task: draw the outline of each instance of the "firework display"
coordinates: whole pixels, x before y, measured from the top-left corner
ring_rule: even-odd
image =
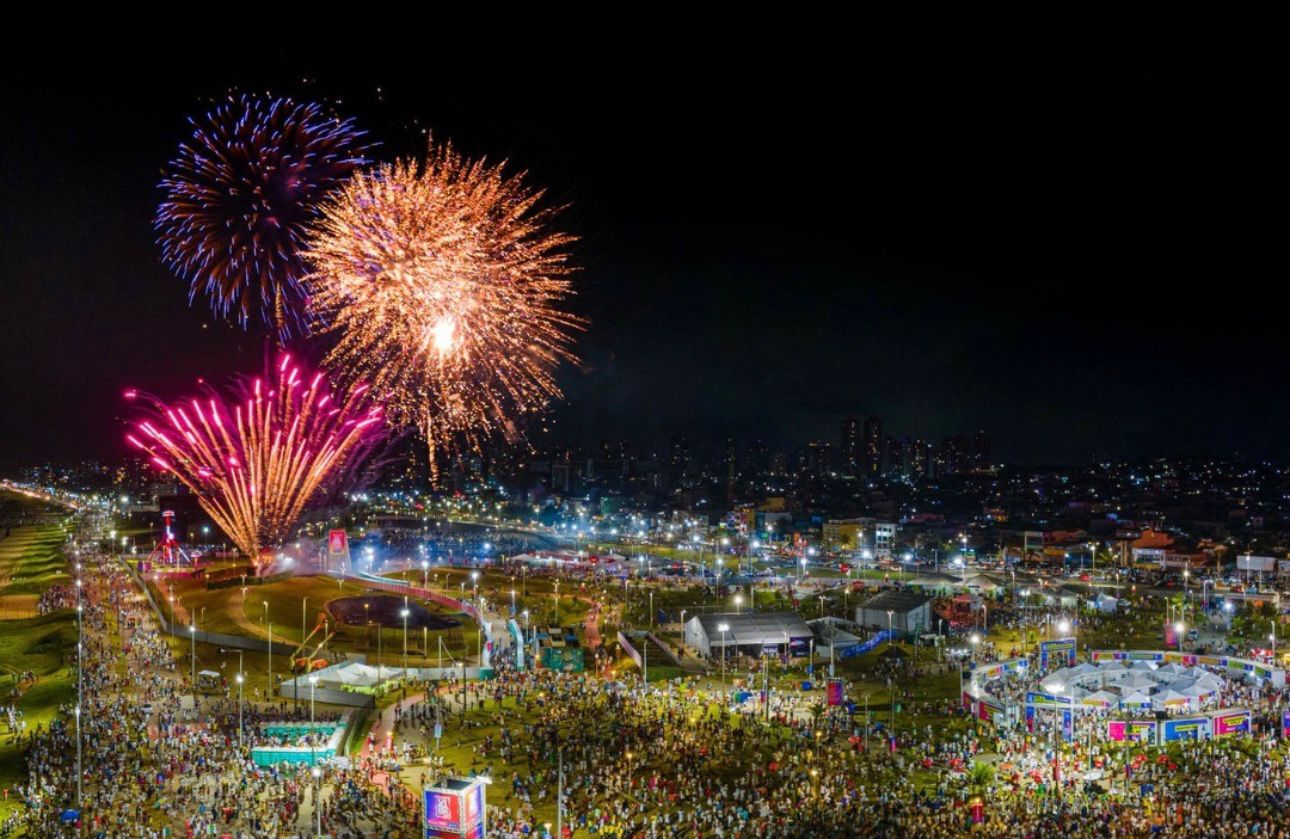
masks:
[[[562,394],[552,375],[560,362],[572,360],[572,332],[582,327],[580,319],[558,308],[571,293],[566,247],[574,238],[549,229],[553,210],[538,208],[542,193],[528,187],[521,176],[506,176],[502,165],[468,160],[448,145],[431,145],[424,162],[402,161],[357,174],[325,203],[305,257],[316,269],[308,278],[310,310],[317,332],[333,334],[336,342],[324,362],[348,381],[361,378],[386,400],[393,422],[417,426],[429,446],[432,479],[437,480],[439,455],[463,445],[474,447],[495,433],[514,441],[522,436],[522,415],[538,411]]]
[[[217,314],[236,317],[244,327],[254,318],[272,327],[282,341],[303,330],[304,293],[300,280],[308,271],[300,256],[309,224],[315,219],[319,202],[366,161],[364,135],[350,120],[333,117],[322,106],[285,99],[245,95],[225,100],[200,119],[191,120],[194,134],[182,145],[160,186],[167,192],[154,221],[165,262],[190,284],[190,299],[205,293]]]
[[[305,506],[328,481],[335,480],[360,463],[381,436],[383,407],[373,404],[367,386],[357,385],[343,394],[330,389],[322,373],[311,373],[285,355],[268,375],[244,381],[231,404],[214,392],[172,404],[152,399],[153,416],[138,422],[127,441],[147,453],[155,467],[171,473],[195,495],[202,507],[253,563],[261,564],[260,552],[283,541]]]

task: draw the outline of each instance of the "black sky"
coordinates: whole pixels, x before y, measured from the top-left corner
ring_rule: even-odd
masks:
[[[847,413],[877,413],[892,433],[933,437],[981,428],[992,432],[998,457],[1021,462],[1080,462],[1094,453],[1129,456],[1175,453],[1286,457],[1289,398],[1283,383],[1283,261],[1271,255],[1282,220],[1269,209],[1281,175],[1273,162],[1275,112],[1244,73],[1206,61],[1091,56],[879,61],[785,61],[750,51],[695,60],[565,59],[549,72],[536,60],[479,72],[446,55],[388,69],[370,61],[361,74],[318,58],[280,53],[179,74],[114,72],[100,63],[0,86],[0,468],[48,459],[122,457],[119,391],[128,384],[179,395],[197,375],[216,376],[259,363],[262,338],[212,319],[160,262],[150,226],[160,172],[184,134],[184,118],[229,86],[335,99],[386,144],[385,156],[420,143],[414,119],[473,154],[509,158],[569,207],[563,221],[580,236],[577,309],[592,321],[580,348],[586,364],[562,374],[569,400],[556,409],[562,439],[760,436],[777,444],[832,439]]]

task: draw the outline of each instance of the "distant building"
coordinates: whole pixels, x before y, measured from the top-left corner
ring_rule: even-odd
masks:
[[[857,518],[849,519],[834,519],[825,521],[822,526],[822,546],[828,550],[855,551],[865,546],[865,537],[866,523],[873,521]]]
[[[877,522],[873,528],[873,548],[875,555],[881,558],[889,558],[894,550],[897,528],[896,523]]]
[[[863,435],[865,462],[865,476],[871,478],[882,474],[883,458],[882,422],[879,418],[871,416],[865,419],[863,431]]]
[[[931,609],[932,597],[921,592],[904,589],[890,589],[872,597],[857,606],[855,621],[862,626],[893,630],[904,635],[924,633],[931,625]]]
[[[841,444],[842,466],[845,475],[857,477],[862,474],[864,454],[861,431],[861,421],[856,417],[848,417],[843,422],[841,430]]]
[[[724,649],[728,655],[740,654],[758,656],[765,652],[776,654],[805,655],[814,636],[811,630],[797,612],[758,613],[754,612],[705,614],[690,618],[685,625],[685,642],[688,647],[698,650],[704,657],[721,656]]]

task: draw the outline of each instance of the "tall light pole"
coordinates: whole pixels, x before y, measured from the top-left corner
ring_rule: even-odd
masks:
[[[721,679],[723,686],[725,682],[726,643],[726,635],[729,630],[729,623],[722,623],[717,627],[722,637],[722,662]]]
[[[194,622],[189,625],[191,645],[190,656],[190,677],[195,703],[196,697],[195,666],[195,639],[196,627]]]
[[[78,696],[78,703],[74,710],[76,730],[77,785],[76,799],[78,812],[80,811],[82,798],[82,780],[83,776],[82,765],[82,750],[80,721],[81,717],[81,707]]]
[[[406,678],[407,662],[407,640],[408,620],[410,612],[406,605],[406,597],[405,599],[405,606],[401,611],[401,616],[403,620],[403,662],[404,678]]]
[[[320,784],[321,770],[316,766],[312,766],[311,771],[311,775],[314,781],[314,800],[315,818],[316,836],[322,836],[321,823],[321,793]]]
[[[315,703],[315,695],[318,676],[311,674],[308,679],[310,686],[310,734],[311,756],[311,767],[316,763],[316,757],[314,743]]]
[[[887,610],[887,613],[889,621],[888,639],[889,647],[894,643],[893,622],[894,610]]]
[[[268,601],[261,601],[265,611],[265,616],[264,621],[266,625],[268,633],[268,647],[266,652],[269,692],[270,698],[274,695],[272,675],[272,625],[269,621]]]
[[[306,625],[307,604],[308,598],[306,595],[302,601],[302,619],[301,640],[302,648],[307,638],[306,629]]]
[[[1178,641],[1178,649],[1180,653],[1183,651],[1183,642],[1184,638],[1183,634],[1185,631],[1186,627],[1183,622],[1179,621],[1174,626]]]
[[[740,608],[743,601],[743,597],[742,594],[736,594],[734,597],[734,601],[736,608],[736,614],[738,615],[740,612]]]
[[[239,671],[236,677],[236,682],[238,686],[238,705],[239,747],[240,750],[244,748],[243,704],[243,689],[244,677],[239,667]]]

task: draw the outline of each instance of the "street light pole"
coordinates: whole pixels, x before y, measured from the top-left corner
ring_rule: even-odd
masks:
[[[78,703],[74,710],[76,729],[77,780],[76,792],[77,800],[77,808],[79,813],[81,808],[82,796],[82,780],[83,776],[82,765],[82,750],[80,721],[81,715],[81,706],[78,696]]]
[[[407,641],[408,619],[410,611],[407,605],[407,599],[405,596],[405,605],[401,612],[403,623],[403,664],[404,676],[406,679],[407,661]]]
[[[722,637],[722,658],[721,681],[724,687],[725,681],[725,666],[727,650],[726,639],[726,635],[729,629],[728,623],[722,623],[717,627]]]

